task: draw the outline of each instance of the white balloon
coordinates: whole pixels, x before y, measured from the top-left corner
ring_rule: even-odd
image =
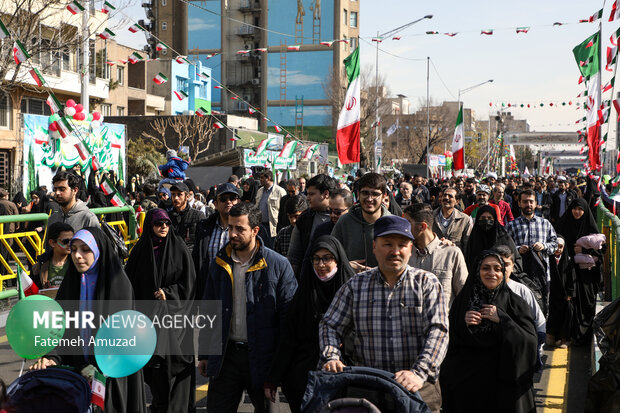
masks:
[[[104,120],[104,116],[102,115],[101,115],[99,120],[100,124],[103,124]]]
[[[51,134],[52,137],[55,138],[60,138],[61,136],[60,132],[58,131],[52,131]]]
[[[74,116],[76,114],[76,110],[75,107],[65,107],[64,112],[66,113],[64,114],[71,117]]]
[[[101,126],[100,121],[94,120],[91,123],[91,128],[94,129],[99,129]]]

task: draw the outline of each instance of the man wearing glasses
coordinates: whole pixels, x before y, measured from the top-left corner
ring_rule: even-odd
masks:
[[[366,173],[358,180],[359,194],[359,203],[353,206],[345,216],[338,220],[331,234],[342,243],[351,265],[356,272],[364,271],[377,266],[377,261],[373,252],[373,238],[375,221],[383,216],[391,215],[383,203],[387,196],[387,183],[385,177],[376,173]]]
[[[322,224],[316,229],[310,240],[310,246],[316,238],[325,235],[331,235],[333,229],[340,218],[349,212],[353,204],[353,194],[347,189],[338,188],[330,195],[328,212],[330,216],[330,221]]]
[[[214,259],[221,248],[228,243],[229,239],[228,224],[229,213],[232,207],[240,202],[240,195],[239,190],[233,183],[225,183],[220,185],[216,188],[215,209],[217,211],[206,219],[199,222],[196,229],[196,239],[193,254],[194,265],[196,269],[197,283],[197,296],[202,297],[204,286],[204,278],[201,273],[202,268],[209,268],[211,261]]]

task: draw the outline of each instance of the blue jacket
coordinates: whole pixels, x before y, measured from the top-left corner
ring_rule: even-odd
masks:
[[[159,165],[158,168],[161,172],[164,177],[169,178],[181,179],[185,179],[185,175],[184,171],[188,168],[189,164],[188,162],[180,158],[176,157],[172,157],[168,159],[167,163],[163,165]]]
[[[246,274],[246,301],[248,345],[250,369],[253,385],[262,388],[266,374],[270,368],[278,346],[280,334],[284,326],[289,306],[297,288],[297,282],[288,260],[271,249],[264,247],[261,238],[257,237],[259,248]],[[217,377],[221,370],[232,323],[233,295],[233,261],[231,257],[232,248],[229,242],[218,254],[215,261],[211,263],[205,286],[204,300],[222,300],[222,354],[213,356],[199,355],[200,360],[208,359],[207,372],[208,377]]]

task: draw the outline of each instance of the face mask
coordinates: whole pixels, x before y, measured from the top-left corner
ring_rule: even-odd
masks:
[[[336,273],[338,269],[337,266],[331,271],[331,272],[323,276],[320,276],[313,267],[315,274],[319,280],[323,282],[327,282],[333,278]]]
[[[494,228],[495,222],[494,220],[482,219],[480,220],[479,220],[477,225],[484,231],[488,231]]]

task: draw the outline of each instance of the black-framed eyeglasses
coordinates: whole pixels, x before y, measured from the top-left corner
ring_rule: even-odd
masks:
[[[332,209],[328,208],[327,212],[331,215],[332,214],[339,216],[347,212],[349,208],[341,209]]]
[[[315,265],[319,265],[320,263],[327,264],[331,263],[331,262],[335,261],[335,257],[331,255],[321,257],[317,256],[313,256],[311,260],[312,264]]]
[[[162,220],[164,221],[158,221],[153,223],[154,226],[157,227],[161,227],[165,226],[169,227],[170,226],[170,222],[168,221]]]
[[[383,194],[382,192],[376,191],[371,191],[364,190],[360,191],[360,193],[361,196],[367,198],[380,198]]]

